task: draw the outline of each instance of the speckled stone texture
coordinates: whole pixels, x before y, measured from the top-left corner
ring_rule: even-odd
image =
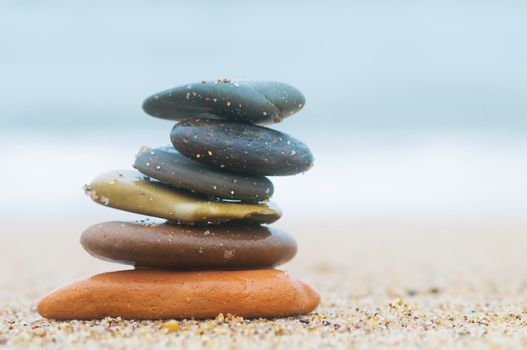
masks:
[[[171,131],[170,138],[175,148],[141,149],[133,166],[140,171],[116,170],[101,174],[84,187],[85,193],[96,203],[116,209],[167,220],[162,223],[107,222],[89,227],[81,236],[81,243],[88,253],[105,260],[133,265],[136,269],[98,274],[50,292],[39,301],[37,308],[39,314],[47,319],[87,320],[111,317],[140,320],[175,318],[213,318],[223,313],[252,318],[271,318],[292,316],[311,313],[319,304],[320,296],[311,286],[274,267],[290,260],[296,254],[296,241],[284,232],[260,225],[276,222],[283,214],[269,199],[273,193],[273,185],[266,175],[293,175],[307,170],[313,165],[313,157],[306,145],[289,135],[254,124],[277,122],[301,109],[306,101],[302,93],[288,84],[266,81],[233,82],[228,79],[219,80],[186,85],[155,94],[144,101],[143,110],[156,117],[181,121]]]
[[[145,215],[153,216],[175,222],[190,223],[219,223],[240,220],[263,223],[271,223],[279,219],[282,213],[275,205],[269,202],[256,204],[221,201],[212,201],[202,196],[195,195],[188,191],[175,189],[160,182],[148,179],[137,171],[123,170],[116,170],[101,175],[95,178],[89,185],[85,186],[85,192],[95,202],[105,206]]]
[[[143,110],[150,115],[164,119],[179,120],[195,116],[209,117],[254,123],[269,123],[278,122],[300,110],[305,105],[305,98],[299,90],[288,84],[274,81],[232,81],[226,78],[220,78],[213,81],[205,81],[184,85],[157,93],[147,98],[143,104]]]
[[[143,148],[136,157],[134,167],[142,173],[162,182],[176,187],[194,191],[207,195],[227,199],[241,200],[248,202],[256,202],[268,199],[272,196],[274,189],[272,182],[267,177],[243,175],[212,167],[189,159],[178,152],[172,147],[162,147],[153,149]]]
[[[190,118],[175,125],[170,135],[172,143],[177,150],[186,156],[196,161],[223,169],[245,174],[277,176],[292,175],[307,171],[313,164],[313,155],[306,145],[293,137],[279,131],[264,127],[233,122],[199,118]]]
[[[144,223],[117,221],[92,225],[81,234],[81,244],[91,255],[105,260],[133,265],[141,267],[152,267],[178,269],[236,269],[267,268],[283,264],[293,258],[297,250],[297,246],[293,237],[283,231],[270,227],[247,223],[229,223],[215,226],[209,225],[176,225],[167,223],[149,222]]]

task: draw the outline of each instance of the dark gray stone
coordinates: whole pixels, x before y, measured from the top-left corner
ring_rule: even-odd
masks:
[[[176,120],[181,120],[191,117],[201,117],[216,118],[253,123],[276,123],[300,110],[305,105],[305,99],[302,93],[292,86],[284,83],[271,81],[231,81],[227,79],[219,79],[215,81],[204,81],[197,83],[180,86],[154,94],[146,99],[143,104],[144,111],[153,116],[165,119]]]
[[[236,199],[249,202],[258,202],[269,198],[273,193],[273,185],[270,180],[262,176],[253,176],[238,174],[218,169],[192,160],[182,155],[172,147],[163,147],[154,149],[142,149],[136,157],[134,167],[142,173],[167,184],[211,196],[227,199]]]
[[[171,140],[176,149],[184,155],[194,160],[220,168],[239,173],[254,175],[267,175],[271,176],[284,175],[293,175],[307,170],[313,165],[313,157],[307,146],[300,141],[288,135],[275,130],[264,127],[234,122],[200,118],[190,118],[179,123],[172,129]]]

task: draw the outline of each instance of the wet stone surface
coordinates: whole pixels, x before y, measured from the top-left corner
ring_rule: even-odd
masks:
[[[212,119],[192,118],[176,124],[171,133],[171,140],[175,148],[184,155],[192,159],[219,168],[245,174],[267,176],[292,175],[307,171],[313,164],[313,157],[308,147],[300,141],[288,135],[269,128],[253,125]]]

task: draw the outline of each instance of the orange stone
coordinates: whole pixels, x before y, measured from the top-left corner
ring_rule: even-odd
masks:
[[[73,319],[100,319],[106,317],[120,317],[126,319],[214,318],[220,313],[225,314],[229,313],[246,318],[269,318],[289,316],[309,313],[318,306],[320,298],[317,292],[305,283],[289,276],[286,272],[274,269],[223,271],[179,271],[138,269],[99,274],[56,290],[44,297],[38,304],[38,311],[43,317],[62,320]]]

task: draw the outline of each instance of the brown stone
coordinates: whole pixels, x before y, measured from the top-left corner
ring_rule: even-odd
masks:
[[[208,269],[242,268],[253,268],[272,267],[285,263],[294,257],[297,247],[295,240],[288,234],[280,230],[256,224],[244,223],[229,223],[217,226],[189,225],[179,225],[160,223],[108,222],[90,226],[81,236],[81,244],[91,255],[105,260],[145,267],[159,267],[179,269],[197,268]]]
[[[225,314],[229,313],[247,318],[263,317],[268,318],[281,317],[309,313],[318,306],[320,299],[319,294],[306,284],[290,276],[285,272],[273,269],[226,271],[171,271],[140,269],[105,273],[97,275],[51,292],[38,303],[38,313],[47,318],[63,320],[70,319],[100,319],[106,317],[121,317],[125,319],[213,318],[221,313]]]

